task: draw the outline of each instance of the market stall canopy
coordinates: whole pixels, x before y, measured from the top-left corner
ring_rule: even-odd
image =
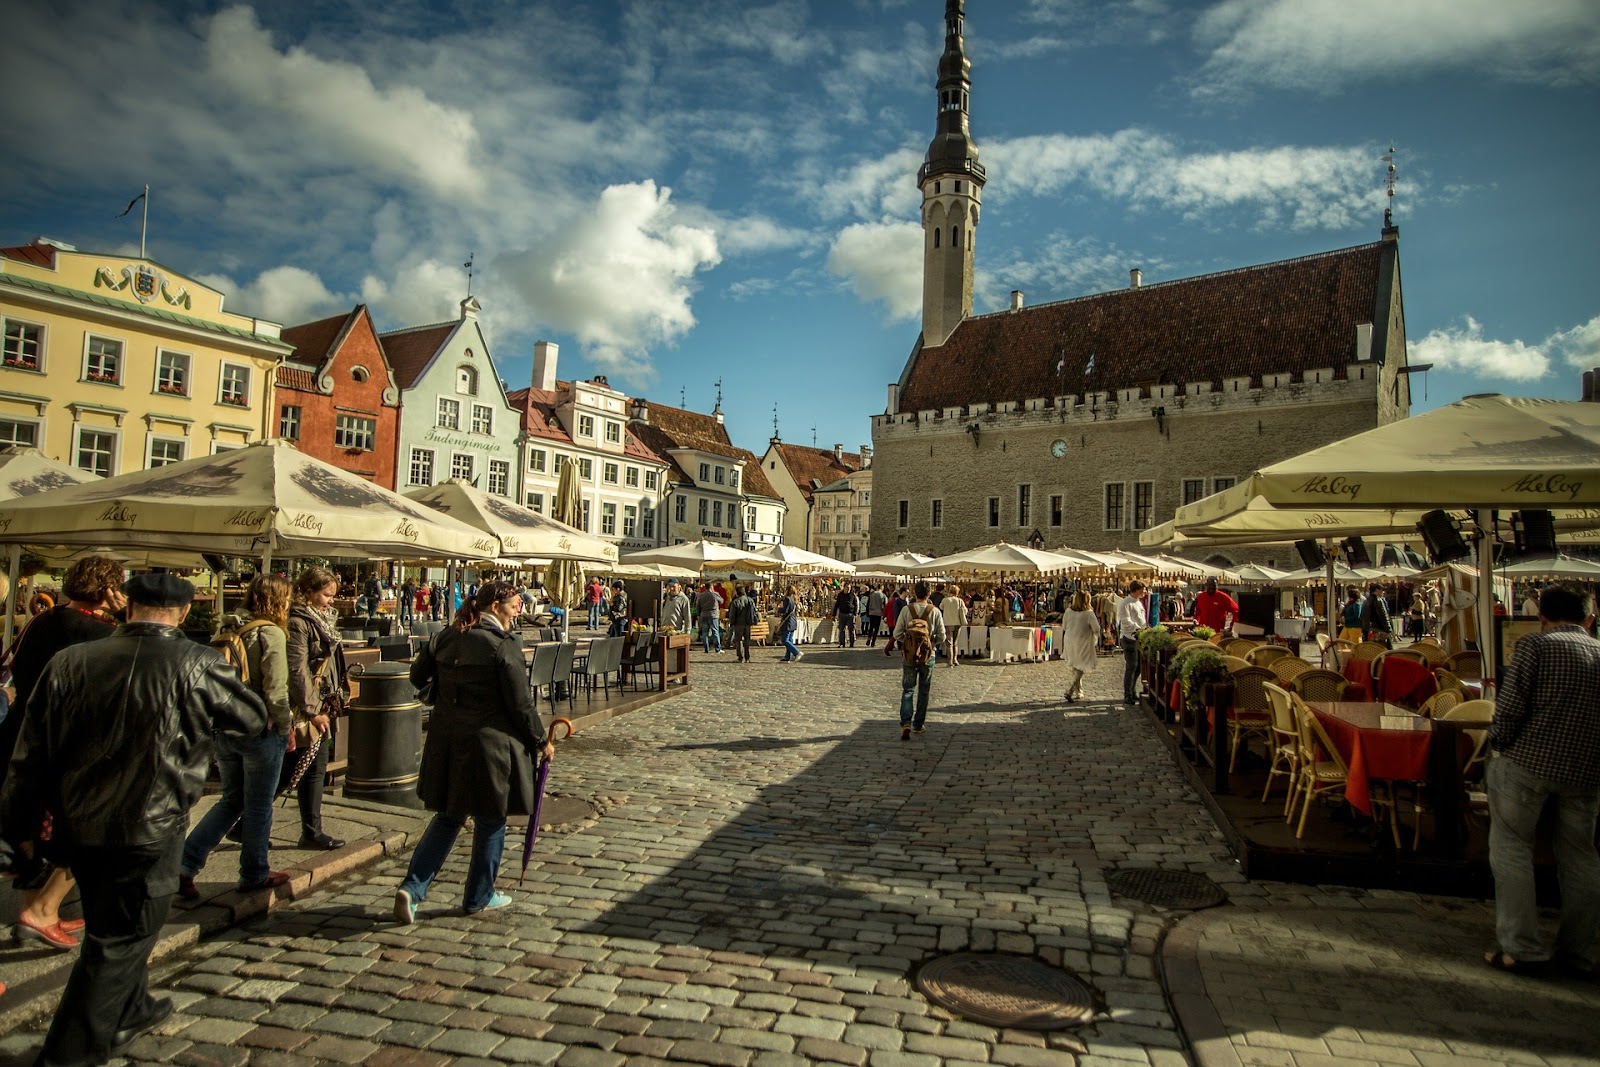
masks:
[[[752,550],[736,549],[714,541],[702,540],[693,542],[644,550],[623,554],[617,561],[622,564],[659,563],[689,568],[698,573],[705,570],[720,571],[739,569],[754,571],[777,570],[782,566],[777,559]]]
[[[614,544],[501,497],[481,491],[462,479],[452,479],[429,487],[405,493],[408,498],[497,538],[503,549],[501,565],[516,567],[525,566],[524,557],[538,557],[548,560],[560,559],[602,563],[616,562],[618,552]]]
[[[1290,576],[1290,572],[1252,563],[1248,563],[1235,568],[1234,574],[1240,584],[1273,584]]]
[[[858,569],[855,565],[823,555],[780,543],[755,551],[778,561],[785,572],[800,574],[853,574]]]
[[[28,497],[67,486],[103,480],[98,475],[54,460],[35,448],[7,448],[0,451],[0,500]]]
[[[1600,404],[1487,395],[1470,397],[1444,407],[1370,430],[1260,469],[1230,489],[1179,508],[1173,521],[1178,531],[1188,532],[1213,526],[1220,520],[1248,510],[1253,500],[1264,499],[1274,508],[1303,510],[1338,509],[1427,511],[1436,508],[1534,509],[1579,508],[1600,506]]]
[[[880,577],[895,577],[908,575],[913,573],[912,569],[930,561],[934,557],[905,550],[852,561],[858,575]]]
[[[1552,558],[1530,558],[1495,567],[1495,577],[1522,581],[1533,580],[1565,580],[1591,582],[1600,582],[1600,564],[1586,559],[1560,556]]]
[[[380,558],[410,559],[443,556],[469,559],[501,555],[497,541],[484,551],[484,533],[305,454],[284,440],[270,440],[147,470],[62,487],[0,503],[0,543],[96,546],[117,549],[171,548],[243,556],[334,556],[354,551]]]
[[[1082,566],[1078,560],[1061,554],[1002,542],[938,557],[918,567],[912,573],[927,575],[942,574],[954,579],[983,580],[1001,580],[1009,578],[1037,578],[1072,572]]]
[[[1286,573],[1269,583],[1281,587],[1292,587],[1316,584],[1327,584],[1327,570],[1326,565],[1311,569],[1304,569]],[[1331,560],[1334,582],[1350,584],[1364,584],[1384,577],[1375,570],[1363,568],[1357,569],[1351,568],[1342,561]]]
[[[615,564],[608,566],[595,568],[594,573],[614,578],[651,581],[650,580],[664,581],[672,578],[682,579],[695,577],[699,572],[688,568],[662,564]]]

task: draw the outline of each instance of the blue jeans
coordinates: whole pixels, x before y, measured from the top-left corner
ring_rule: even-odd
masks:
[[[920,666],[902,665],[902,693],[900,707],[900,722],[902,726],[922,727],[926,721],[933,662]],[[913,704],[915,713],[913,717]]]
[[[787,629],[782,632],[782,640],[785,647],[785,656],[782,658],[786,661],[800,658],[800,651],[796,645],[794,637],[795,631]]]
[[[721,633],[719,624],[717,620],[710,620],[703,623],[701,634],[703,652],[722,651]]]
[[[506,821],[503,815],[493,819],[474,816],[474,829],[462,907],[468,912],[480,910],[488,904],[493,894],[504,845]],[[416,846],[406,875],[400,887],[408,893],[414,902],[421,902],[448,856],[467,817],[436,812]]]
[[[204,867],[207,857],[242,815],[242,843],[240,857],[239,885],[244,886],[260,884],[271,872],[267,854],[272,820],[271,804],[277,789],[287,735],[269,731],[258,738],[240,739],[217,733],[212,736],[223,790],[217,802],[191,831],[185,842],[181,862],[181,873],[192,877]]]
[[[588,625],[590,629],[599,629],[601,622],[601,607],[598,601],[588,604]]]
[[[1556,859],[1562,905],[1555,952],[1583,966],[1594,967],[1596,938],[1600,933],[1600,856],[1593,841],[1600,807],[1600,787],[1576,787],[1541,779],[1508,757],[1494,751],[1488,759],[1485,774],[1490,815],[1489,859],[1496,887],[1496,938],[1499,949],[1518,961],[1537,962],[1551,957],[1539,935],[1533,856],[1536,828],[1547,797],[1557,797]]]

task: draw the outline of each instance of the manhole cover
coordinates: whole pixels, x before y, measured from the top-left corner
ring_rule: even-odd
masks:
[[[1188,871],[1153,868],[1128,868],[1107,873],[1107,884],[1113,893],[1163,907],[1178,909],[1200,909],[1224,903],[1228,897],[1223,889],[1207,877]]]
[[[583,799],[567,797],[547,797],[540,811],[540,820],[542,825],[555,826],[582,821],[594,815],[596,810],[594,805]]]
[[[994,1026],[1038,1030],[1058,1029],[1090,1022],[1096,1010],[1093,991],[1069,974],[1035,960],[996,954],[961,953],[932,960],[920,969],[915,980],[919,989],[933,1001],[970,1020]]]

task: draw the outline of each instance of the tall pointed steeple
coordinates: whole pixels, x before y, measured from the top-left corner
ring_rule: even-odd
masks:
[[[936,131],[916,178],[923,194],[922,223],[925,237],[922,344],[940,346],[972,309],[975,232],[978,224],[986,173],[969,130],[970,63],[964,51],[964,0],[946,0],[945,47],[938,65]]]

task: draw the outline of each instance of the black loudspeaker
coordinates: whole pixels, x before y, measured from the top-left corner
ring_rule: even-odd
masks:
[[[1324,566],[1326,558],[1320,544],[1315,540],[1308,539],[1295,542],[1295,547],[1305,567],[1309,570]]]
[[[1512,525],[1515,553],[1518,557],[1553,556],[1557,554],[1555,531],[1552,512],[1545,510],[1534,511],[1524,510],[1513,514]]]
[[[1437,509],[1426,513],[1418,523],[1417,528],[1427,548],[1431,562],[1438,565],[1467,557],[1472,551],[1461,536],[1459,522],[1443,510]]]
[[[227,571],[226,558],[219,554],[207,553],[202,553],[201,555],[208,568],[212,571],[219,574]]]
[[[1362,538],[1358,537],[1349,537],[1342,541],[1341,546],[1346,563],[1352,568],[1369,567],[1373,564],[1369,553]]]

